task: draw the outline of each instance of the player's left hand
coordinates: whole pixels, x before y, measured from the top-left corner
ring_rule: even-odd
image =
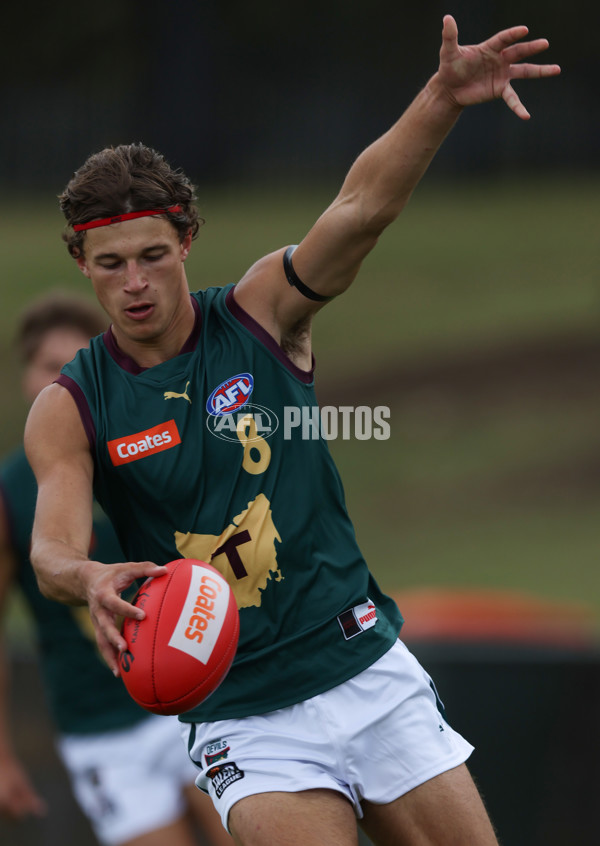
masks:
[[[548,48],[549,42],[544,37],[525,42],[520,42],[528,33],[527,26],[517,26],[501,31],[478,45],[459,46],[458,41],[458,29],[455,19],[450,15],[445,15],[443,23],[442,41],[438,78],[452,102],[461,107],[501,98],[520,119],[529,119],[530,115],[511,85],[512,79],[538,78],[554,76],[560,73],[560,67],[555,64],[537,64],[523,61]]]

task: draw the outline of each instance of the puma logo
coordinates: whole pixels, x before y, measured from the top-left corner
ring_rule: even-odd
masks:
[[[191,405],[192,401],[187,392],[190,383],[189,380],[186,384],[185,389],[183,393],[179,393],[171,391],[164,391],[164,398],[165,400],[169,399],[180,398],[186,399]]]

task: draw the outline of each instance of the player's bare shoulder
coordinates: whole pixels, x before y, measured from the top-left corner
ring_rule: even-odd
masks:
[[[278,302],[285,291],[285,275],[283,269],[283,249],[279,249],[260,258],[248,269],[237,284],[235,290],[235,297],[237,304],[255,319],[262,323],[258,318],[267,319],[272,318]]]
[[[24,437],[26,453],[32,466],[42,464],[50,458],[65,454],[73,455],[81,451],[89,453],[90,445],[74,398],[66,388],[57,383],[53,383],[41,391],[32,405],[26,423]]]
[[[284,269],[283,259],[286,248],[282,248],[263,257],[250,267],[236,286],[234,296],[237,304],[259,324],[280,346],[293,363],[302,369],[311,369],[311,324],[316,310],[315,305],[301,295],[288,282]]]

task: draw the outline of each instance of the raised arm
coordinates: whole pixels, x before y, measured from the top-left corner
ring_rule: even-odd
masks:
[[[137,579],[165,573],[166,569],[149,562],[126,562],[108,565],[88,558],[92,526],[92,493],[93,463],[86,435],[74,402],[68,391],[59,385],[53,383],[40,394],[31,409],[25,429],[25,445],[28,459],[37,479],[38,494],[32,539],[31,558],[41,592],[50,599],[74,605],[87,604],[95,630],[99,649],[115,675],[119,675],[118,654],[126,646],[116,623],[118,615],[142,619],[145,613],[121,598],[121,594]]]
[[[357,159],[349,171],[339,194],[310,230],[293,254],[294,269],[303,282],[316,293],[329,297],[340,294],[352,283],[364,258],[375,245],[382,232],[400,213],[464,107],[501,97],[519,118],[527,119],[529,114],[512,87],[511,80],[547,77],[561,73],[557,65],[538,65],[525,61],[548,47],[547,39],[521,41],[528,33],[527,27],[519,26],[504,30],[478,45],[459,46],[456,21],[448,14],[443,21],[442,43],[438,69],[395,125],[366,149]],[[251,268],[236,288],[236,300],[280,341],[324,304],[312,301],[287,284],[282,268],[282,250],[265,257]]]

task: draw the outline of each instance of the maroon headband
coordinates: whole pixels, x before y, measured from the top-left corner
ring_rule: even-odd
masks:
[[[165,209],[155,209],[132,212],[90,221],[86,223],[73,225],[74,231],[80,231],[87,230],[112,224],[136,218],[171,213],[177,213],[182,211],[181,205],[174,205]]]

